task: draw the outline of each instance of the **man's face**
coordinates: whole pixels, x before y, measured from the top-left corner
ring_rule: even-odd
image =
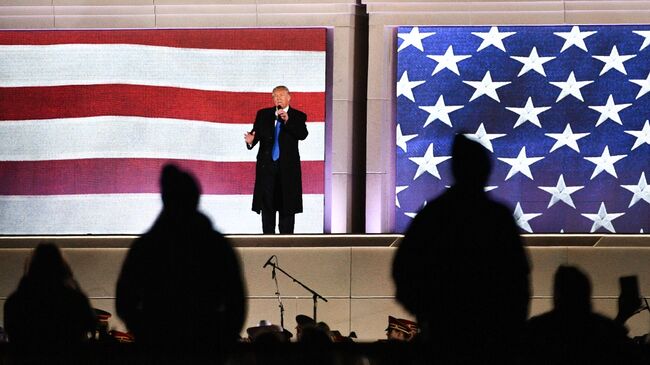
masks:
[[[393,329],[389,329],[386,334],[388,340],[404,341],[408,341],[408,337],[405,333]]]
[[[289,93],[285,90],[280,89],[273,92],[272,96],[274,103],[275,106],[279,106],[282,108],[286,108],[289,104],[291,98]]]

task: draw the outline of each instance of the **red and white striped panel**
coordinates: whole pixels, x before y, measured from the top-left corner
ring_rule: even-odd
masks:
[[[211,30],[92,30],[70,31],[0,31],[0,234],[137,234],[146,230],[161,209],[158,178],[163,164],[172,162],[194,173],[202,185],[201,208],[223,233],[261,233],[260,217],[251,210],[256,150],[248,151],[243,142],[244,131],[250,130],[257,110],[272,105],[271,90],[278,85],[287,85],[292,93],[292,106],[307,113],[309,137],[300,143],[303,173],[304,213],[296,217],[296,232],[323,232],[324,177],[326,29],[215,29]]]

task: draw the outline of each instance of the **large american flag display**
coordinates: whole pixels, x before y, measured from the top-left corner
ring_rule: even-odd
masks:
[[[292,106],[308,114],[308,138],[299,144],[302,159],[304,212],[296,217],[296,232],[323,232],[326,42],[326,29],[197,29],[188,30],[0,31],[0,234],[10,235],[71,234],[137,234],[146,231],[161,209],[158,181],[161,168],[165,163],[174,163],[192,172],[202,185],[201,210],[211,217],[216,228],[226,233],[261,233],[261,218],[251,210],[257,148],[250,152],[244,144],[244,132],[251,130],[257,109],[272,106],[271,91],[276,85],[285,85],[292,91]]]
[[[650,115],[650,26],[613,26],[399,27],[397,36],[396,193],[396,231],[405,231],[414,215],[428,202],[454,183],[450,168],[451,141],[456,133],[464,133],[490,151],[493,168],[487,190],[491,196],[511,206],[513,214],[523,233],[647,233],[650,228]]]

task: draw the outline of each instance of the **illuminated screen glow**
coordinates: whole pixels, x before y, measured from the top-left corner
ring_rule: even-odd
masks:
[[[246,150],[243,135],[251,129],[258,109],[272,106],[271,91],[276,85],[287,85],[292,93],[292,106],[307,113],[309,137],[301,143],[304,213],[296,215],[296,232],[323,233],[324,181],[326,29],[211,29],[207,30],[98,30],[64,31],[0,31],[0,234],[136,234],[145,232],[161,209],[158,180],[162,165],[171,162],[192,172],[202,185],[201,210],[211,217],[216,228],[225,233],[261,233],[261,217],[251,210],[257,148]]]
[[[451,141],[455,133],[467,133],[469,137],[479,141],[491,152],[493,170],[488,189],[491,196],[510,206],[523,233],[640,233],[650,229],[650,135],[650,26],[627,26],[399,27],[397,40],[396,191],[396,231],[405,232],[414,214],[453,183],[450,168]]]

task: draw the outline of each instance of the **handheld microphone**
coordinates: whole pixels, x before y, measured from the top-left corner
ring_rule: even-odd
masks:
[[[263,266],[263,268],[265,268],[269,265],[273,265],[272,262],[273,257],[275,257],[275,255],[272,255]]]
[[[282,106],[279,104],[277,104],[276,107],[276,119],[279,121],[283,121],[281,117],[280,116],[280,111],[283,110]]]

